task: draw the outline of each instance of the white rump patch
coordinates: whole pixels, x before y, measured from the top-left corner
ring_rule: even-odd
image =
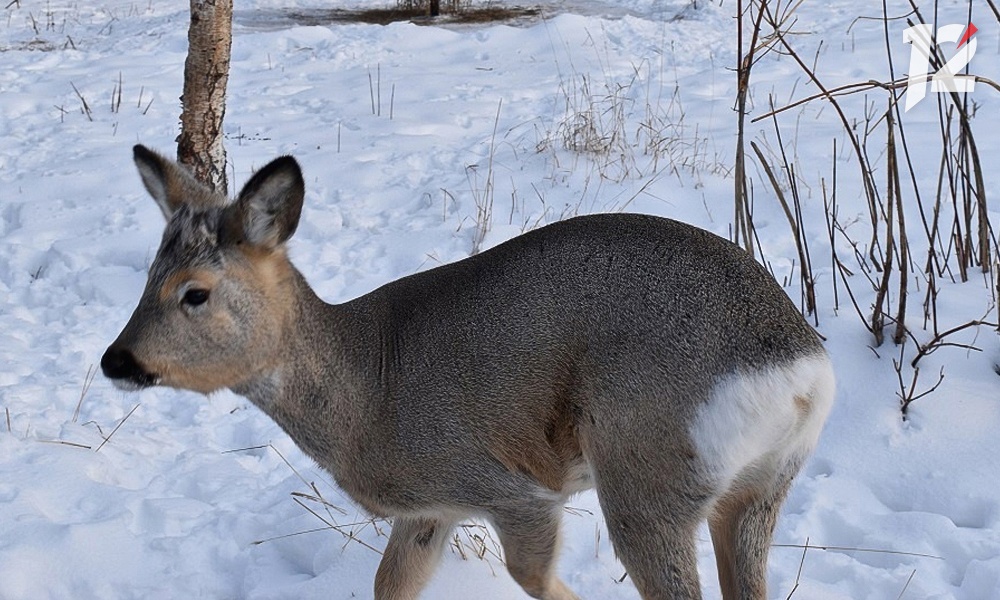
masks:
[[[707,475],[725,488],[746,467],[767,459],[776,469],[805,458],[814,448],[833,401],[835,387],[832,367],[827,356],[822,354],[799,359],[791,363],[750,372],[738,372],[725,377],[712,390],[709,400],[699,408],[690,432],[697,453]]]

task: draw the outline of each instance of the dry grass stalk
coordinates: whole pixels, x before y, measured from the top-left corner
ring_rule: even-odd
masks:
[[[901,600],[906,590],[913,579],[917,571],[915,569],[912,570],[902,588],[896,600]]]
[[[809,538],[807,537],[803,548],[801,557],[794,584],[791,590],[785,600],[790,600],[799,587],[805,560],[809,547]]]
[[[877,548],[810,544],[807,538],[806,544],[772,544],[771,548],[787,548],[842,552],[868,553],[912,557],[945,561],[945,557],[923,553],[890,550]]]
[[[123,82],[122,73],[120,70],[118,80],[111,94],[111,113],[119,113],[122,98]]]
[[[71,82],[71,86],[78,98],[81,102],[81,110],[85,115],[89,121],[93,122],[92,112],[86,100],[81,93],[77,88],[74,83]]]
[[[66,441],[62,440],[37,440],[42,443],[61,445],[88,450],[92,449],[92,446],[79,443]]]
[[[96,376],[97,371],[91,363],[86,372],[84,382],[81,391],[80,396],[73,415],[72,420],[73,424],[77,422],[81,411],[83,401],[91,386]]]
[[[502,97],[498,102],[488,154],[486,175],[483,189],[479,189],[472,181],[469,175],[470,172],[474,173],[475,169],[471,167],[467,170],[467,175],[475,202],[476,208],[476,217],[471,254],[478,254],[481,250],[487,234],[492,228],[495,183],[494,176],[494,161],[496,149],[496,136],[503,102]]]
[[[799,271],[801,280],[805,314],[815,314],[816,310],[815,282],[813,278],[811,263],[807,248],[808,244],[802,228],[800,200],[797,193],[793,195],[794,209],[789,205],[782,188],[769,163],[756,143],[751,140],[751,146],[767,176],[783,209],[791,229],[799,258],[800,267]],[[795,188],[793,172],[788,168],[790,185]]]
[[[117,432],[139,407],[142,403],[139,403],[134,406],[109,434],[96,449],[95,452],[99,452],[111,439],[115,434]]]

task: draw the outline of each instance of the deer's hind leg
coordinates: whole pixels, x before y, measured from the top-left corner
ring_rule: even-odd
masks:
[[[619,478],[598,475],[598,495],[615,552],[644,600],[699,600],[701,596],[697,566],[696,535],[706,509],[708,496],[697,489],[668,486],[651,486],[638,478]]]
[[[794,476],[799,471],[800,459],[771,467],[750,466],[746,468],[724,494],[716,501],[708,520],[717,562],[722,593],[724,600],[763,600],[767,598],[767,567],[768,555],[779,512]]]
[[[746,392],[751,404],[771,405],[767,420],[749,421],[744,430],[755,432],[771,432],[771,436],[758,439],[752,443],[767,450],[740,467],[720,492],[708,517],[724,600],[761,600],[767,597],[767,559],[779,513],[793,479],[814,448],[833,399],[834,390],[833,375],[828,362],[812,359],[790,366],[784,375],[779,371],[764,378],[751,379],[750,383],[771,382],[771,386],[752,387],[747,384],[736,389]],[[730,448],[730,456],[741,456]],[[775,381],[784,385],[774,386]]]
[[[607,418],[602,432],[597,436],[590,436],[587,452],[593,468],[598,496],[615,552],[644,600],[699,600],[701,596],[697,566],[696,535],[714,496],[714,490],[700,478],[695,455],[681,434],[654,436],[624,433]]]

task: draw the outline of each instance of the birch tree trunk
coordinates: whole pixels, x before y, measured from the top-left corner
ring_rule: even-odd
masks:
[[[224,194],[228,191],[226,172],[226,156],[223,144],[223,124],[232,39],[232,0],[190,0],[189,48],[185,65],[181,120],[181,132],[178,138],[178,161],[188,166],[199,180]]]

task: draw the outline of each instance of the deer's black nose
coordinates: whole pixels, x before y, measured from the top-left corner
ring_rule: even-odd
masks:
[[[125,383],[141,387],[153,385],[155,377],[144,370],[129,350],[117,348],[112,345],[104,354],[101,361],[101,369],[105,376],[117,383]]]
[[[101,366],[103,374],[110,379],[127,379],[132,377],[136,373],[141,371],[137,362],[131,352],[127,350],[110,347],[103,356],[101,362]]]

